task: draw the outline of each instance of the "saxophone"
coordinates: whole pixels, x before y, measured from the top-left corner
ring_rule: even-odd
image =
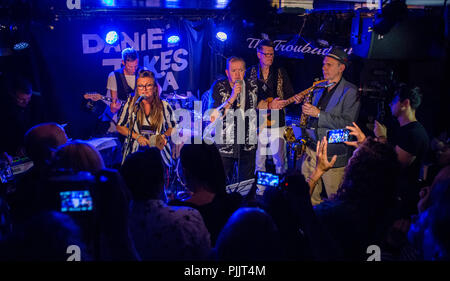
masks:
[[[293,128],[290,126],[286,127],[284,132],[284,136],[288,144],[292,146],[292,150],[294,153],[294,161],[300,159],[304,153],[306,148],[306,139],[302,138],[296,139],[296,138],[293,132]],[[334,85],[334,83],[324,84],[328,80],[321,80],[313,83],[311,87],[301,92],[299,95],[303,96],[303,103],[312,103],[313,91],[318,88],[326,88]],[[306,126],[310,117],[302,112],[299,124],[302,128],[306,127]]]
[[[300,120],[300,127],[306,127],[307,124],[309,119],[309,115],[307,115],[302,112]],[[303,103],[312,103],[312,96],[313,98],[312,90],[305,95],[305,97]]]

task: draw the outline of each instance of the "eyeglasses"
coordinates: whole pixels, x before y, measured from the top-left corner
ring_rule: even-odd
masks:
[[[266,57],[274,57],[274,53],[268,53],[258,52],[264,55]]]
[[[140,89],[148,88],[152,88],[155,84],[148,83],[150,84],[142,85],[138,85],[136,86]]]

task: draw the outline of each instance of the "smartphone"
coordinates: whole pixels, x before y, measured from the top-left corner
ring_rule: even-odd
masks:
[[[93,202],[91,194],[89,190],[70,190],[66,191],[60,191],[61,212],[84,212],[93,210]]]
[[[348,129],[337,129],[335,130],[331,130],[327,132],[327,139],[328,143],[341,143],[349,140],[350,132]]]
[[[257,184],[266,186],[270,186],[275,187],[279,186],[280,180],[280,179],[279,175],[261,171],[258,171],[257,174]]]

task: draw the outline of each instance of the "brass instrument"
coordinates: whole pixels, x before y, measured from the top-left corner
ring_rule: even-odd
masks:
[[[284,137],[287,142],[293,149],[295,157],[294,161],[299,159],[304,153],[306,149],[306,139],[302,138],[296,139],[292,126],[286,126],[284,133]],[[334,82],[320,85],[320,83],[324,83],[328,80],[321,80],[313,83],[311,87],[296,95],[303,96],[303,102],[310,103],[311,105],[313,96],[313,91],[317,88],[327,88],[335,84]],[[310,117],[302,112],[299,124],[302,128],[306,127],[307,123]]]
[[[309,119],[309,115],[307,115],[302,112],[300,120],[300,125],[301,127],[305,127],[307,124]],[[312,96],[312,91],[311,91],[306,94],[304,99],[304,103],[312,103],[312,99],[313,95]]]
[[[284,137],[286,141],[290,146],[291,147],[291,151],[294,151],[294,161],[298,160],[303,154],[305,152],[306,146],[306,140],[302,138],[297,139],[295,136],[292,126],[287,126],[284,130]]]
[[[335,83],[333,83],[329,85],[322,86],[318,86],[316,85],[327,81],[328,80],[320,80],[315,82],[314,82],[312,87],[309,88],[304,91],[304,98],[303,103],[312,103],[313,94],[311,93],[317,88],[325,88],[330,86],[334,84]],[[300,120],[300,127],[304,127],[307,125],[309,118],[310,117],[302,112]]]

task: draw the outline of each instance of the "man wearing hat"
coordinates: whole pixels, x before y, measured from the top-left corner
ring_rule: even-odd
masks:
[[[302,112],[309,117],[307,125],[302,131],[303,136],[306,136],[307,142],[307,147],[302,160],[301,172],[308,181],[316,165],[316,145],[318,140],[322,140],[329,130],[342,129],[356,121],[359,113],[360,105],[360,101],[357,92],[357,87],[343,78],[343,73],[348,65],[348,56],[346,52],[339,48],[334,48],[324,57],[322,70],[324,78],[330,83],[336,83],[328,88],[322,88],[316,89],[313,93],[312,104],[306,103],[302,106]],[[333,167],[322,176],[322,180],[318,181],[311,196],[311,200],[314,206],[322,202],[321,193],[324,185],[328,197],[336,193],[342,181],[345,167],[352,152],[351,148],[342,143],[336,143],[334,144],[328,144],[328,151],[329,159],[336,155],[337,159]]]

